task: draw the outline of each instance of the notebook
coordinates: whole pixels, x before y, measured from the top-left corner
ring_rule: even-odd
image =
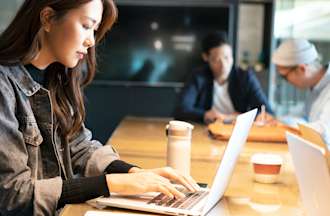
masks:
[[[110,197],[101,197],[93,200],[93,202],[100,206],[107,206],[114,207],[158,213],[173,215],[177,215],[181,214],[186,215],[206,215],[220,200],[222,198],[231,178],[236,162],[245,143],[251,127],[256,116],[257,110],[255,109],[238,116],[231,136],[226,147],[224,154],[210,189],[203,189],[195,193],[188,193],[184,199],[180,200],[170,200],[163,195],[158,193],[149,193],[137,196],[123,196],[112,193]]]
[[[270,125],[258,126],[257,124],[253,125],[251,129],[248,137],[247,140],[251,142],[267,142],[286,143],[285,132],[288,131],[295,133],[299,133],[296,129],[281,123],[279,123],[275,125]],[[217,121],[213,123],[208,125],[208,129],[210,133],[215,139],[224,140],[228,140],[231,135],[231,133],[233,129],[233,125],[231,124],[227,124],[220,121]]]
[[[327,163],[326,154],[326,150],[322,147],[317,144],[313,143],[302,138],[287,131],[286,135],[288,143],[290,153],[292,157],[294,167],[298,183],[301,198],[308,215],[312,215],[323,216],[329,215],[330,211],[330,207],[329,203],[330,197],[330,175]]]

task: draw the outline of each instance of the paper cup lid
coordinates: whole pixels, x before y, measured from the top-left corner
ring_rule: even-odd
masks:
[[[255,153],[251,158],[251,162],[256,164],[273,165],[278,165],[283,163],[283,160],[281,156],[277,154],[265,153]]]

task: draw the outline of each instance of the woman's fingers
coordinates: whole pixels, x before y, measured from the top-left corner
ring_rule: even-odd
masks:
[[[181,184],[189,190],[193,192],[200,190],[200,188],[195,181],[191,176],[186,176],[182,175],[175,170],[169,167],[165,167],[160,170],[156,171],[156,173],[177,183]]]
[[[184,198],[185,196],[182,192],[178,191],[172,184],[168,184],[164,186],[169,190],[169,192],[172,194],[178,199]]]
[[[171,179],[177,183],[181,184],[185,187],[190,191],[195,192],[196,190],[193,186],[184,176],[174,172],[175,173],[170,173]]]
[[[194,179],[190,176],[183,176],[195,190],[195,191],[199,191],[202,189],[200,187]]]
[[[169,189],[164,185],[158,184],[157,183],[154,187],[153,189],[152,187],[152,191],[155,191],[160,192],[164,194],[172,199],[175,197],[173,193],[171,193]]]
[[[200,189],[200,188],[193,178],[190,176],[186,176],[178,174],[176,178],[176,182],[181,184],[187,188],[189,190],[193,192],[199,191]]]
[[[150,187],[151,191],[153,191],[155,190],[165,194],[165,195],[170,197],[171,198],[175,197],[179,199],[185,197],[185,195],[179,191],[171,184],[169,180],[161,176],[154,174],[155,176],[154,182],[155,181],[153,185],[156,185],[155,188]]]
[[[106,175],[108,187],[111,191],[116,193],[129,195],[132,194],[141,194],[147,192],[160,192],[171,198],[175,197],[179,199],[180,198],[184,197],[184,194],[175,188],[175,186],[169,181],[171,180],[183,185],[185,187],[190,191],[194,192],[200,189],[194,180],[189,176],[184,176],[180,174],[175,170],[169,167],[164,167],[166,168],[155,169],[147,171],[148,170],[141,171],[140,169],[138,172],[129,174],[110,174]]]

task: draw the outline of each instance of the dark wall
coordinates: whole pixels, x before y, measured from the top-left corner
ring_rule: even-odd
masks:
[[[98,73],[96,77],[99,81],[95,81],[85,90],[87,115],[86,120],[86,124],[93,132],[95,138],[105,143],[122,118],[128,115],[150,117],[168,117],[172,116],[176,101],[183,84],[177,84],[169,83],[165,85],[157,82],[179,82],[183,81],[183,76],[179,79],[162,79],[147,83],[127,81],[135,79],[120,79],[115,76],[116,70],[109,68],[98,67],[100,71],[105,73]],[[251,0],[242,1],[234,0],[211,0],[207,1],[193,0],[190,1],[182,0],[182,3],[188,3],[195,6],[201,4],[205,6],[211,6],[215,3],[223,6],[224,13],[220,13],[221,16],[227,16],[223,19],[210,19],[219,23],[219,27],[212,27],[212,29],[218,29],[222,26],[227,30],[232,41],[234,53],[236,50],[237,41],[238,11],[239,2],[250,3],[269,3],[271,6],[266,8],[265,17],[274,17],[270,13],[273,9],[273,0],[267,0],[263,1]],[[114,40],[119,31],[117,28],[124,26],[124,20],[120,18],[119,19],[113,30],[109,35],[109,44],[106,39],[104,45],[106,50],[115,51],[106,58],[102,58],[98,66],[102,65],[102,60],[109,65],[114,65],[118,64],[118,75],[127,74],[129,70],[125,69],[128,63],[120,63],[122,58],[128,57],[126,48],[115,49],[114,47],[108,47],[118,45]],[[131,0],[118,0],[118,4],[121,3],[123,7],[129,5],[143,6],[145,2],[149,2],[153,6],[157,5],[162,6],[166,5],[177,6],[180,0],[159,0],[155,1]],[[268,78],[268,73],[261,73],[257,75],[262,85],[264,90],[267,90]],[[188,74],[192,66],[199,64],[198,60],[188,57],[187,60],[190,67],[178,70]],[[271,40],[272,30],[270,27],[263,36],[266,37],[264,48],[269,50],[267,37]],[[132,39],[132,43],[136,45],[139,41],[134,33],[128,34],[124,28],[125,35]],[[267,19],[265,26],[272,25],[272,19]],[[195,49],[197,58],[200,60],[200,53]],[[187,62],[182,62],[176,65],[185,65]],[[128,47],[129,43],[123,42],[124,46]],[[123,36],[119,35],[120,41],[123,41]],[[115,54],[119,54],[119,58],[114,58]],[[179,25],[178,32],[180,33],[182,29]],[[130,19],[126,22],[131,23],[133,19]],[[177,23],[170,23],[175,27]],[[187,27],[189,35],[191,30]],[[162,55],[159,60],[164,60]],[[104,81],[106,80],[118,80],[116,81]],[[128,49],[128,53],[133,52]],[[105,72],[111,71],[110,74]],[[196,39],[196,43],[200,41]],[[173,71],[171,67],[169,71]],[[171,8],[172,13],[174,8]],[[222,23],[225,20],[226,24]]]
[[[110,82],[95,82],[85,89],[87,114],[86,121],[86,125],[93,133],[94,139],[97,139],[104,143],[106,142],[116,127],[122,119],[124,117],[128,115],[134,116],[155,117],[171,117],[173,112],[178,95],[182,87],[182,84],[166,85],[148,86],[137,83],[121,83],[117,84]]]

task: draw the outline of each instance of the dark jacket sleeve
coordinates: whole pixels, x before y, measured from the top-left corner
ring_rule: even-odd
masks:
[[[259,82],[253,70],[248,70],[247,72],[246,70],[247,76],[246,84],[248,91],[248,96],[247,94],[248,100],[248,105],[249,109],[258,108],[259,108],[263,105],[265,105],[266,109],[267,112],[273,114],[273,110],[272,110],[267,98],[263,91]]]
[[[206,110],[202,107],[196,106],[197,103],[199,99],[199,95],[201,90],[200,82],[201,82],[202,77],[199,76],[199,73],[193,72],[189,79],[186,82],[182,90],[174,115],[175,119],[188,121],[203,122],[204,114]]]

